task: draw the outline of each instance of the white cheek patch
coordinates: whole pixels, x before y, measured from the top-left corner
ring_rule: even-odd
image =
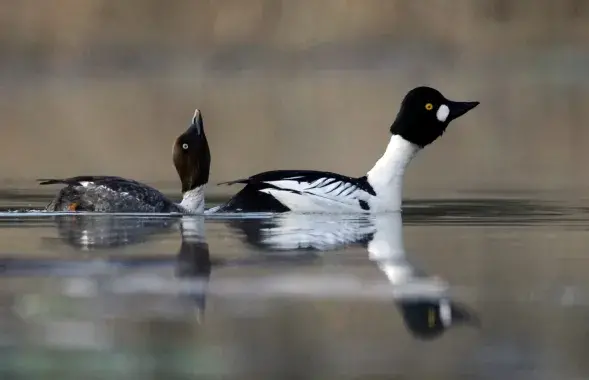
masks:
[[[448,106],[446,105],[441,105],[438,109],[436,113],[436,115],[437,119],[441,122],[445,122],[447,119],[449,115],[450,111]]]

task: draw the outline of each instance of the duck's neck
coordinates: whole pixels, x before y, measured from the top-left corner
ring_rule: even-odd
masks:
[[[190,190],[184,192],[182,200],[178,205],[187,213],[203,213],[205,208],[205,189],[206,185],[202,185]]]
[[[403,177],[406,167],[414,156],[422,149],[417,145],[410,142],[398,135],[392,135],[388,145],[384,154],[367,174],[368,181],[376,192],[375,208],[382,211],[397,211],[401,209]]]
[[[367,246],[370,260],[375,261],[380,269],[387,277],[391,284],[396,285],[403,284],[413,277],[415,270],[406,260],[406,254],[403,241],[402,222],[402,217],[400,212],[377,214],[373,220],[375,231],[372,239]]]
[[[205,241],[205,221],[204,216],[182,216],[181,223],[181,231],[182,241],[186,243],[199,243]]]

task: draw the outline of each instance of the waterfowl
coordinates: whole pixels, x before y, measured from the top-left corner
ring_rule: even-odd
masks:
[[[91,175],[79,176],[61,179],[40,179],[40,185],[66,184],[46,207],[46,211],[76,211],[114,213],[127,213],[131,212],[146,213],[203,213],[205,208],[204,191],[209,178],[210,160],[210,152],[204,128],[204,124],[201,112],[196,109],[188,129],[175,139],[173,150],[173,162],[181,181],[182,189],[182,201],[177,204],[170,200],[158,190],[148,185],[136,181],[115,176],[99,176]]]
[[[264,172],[246,178],[220,183],[224,184],[246,184],[243,188],[227,202],[214,208],[211,212],[334,212],[368,212],[399,211],[402,200],[402,181],[407,166],[417,153],[443,135],[451,121],[455,120],[477,106],[479,101],[451,101],[434,88],[421,86],[408,92],[402,101],[397,116],[390,128],[391,137],[384,154],[367,174],[358,178],[330,172],[310,170],[277,170]]]

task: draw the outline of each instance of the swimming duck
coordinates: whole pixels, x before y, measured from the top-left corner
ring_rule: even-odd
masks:
[[[277,170],[260,173],[247,178],[221,183],[222,184],[245,184],[245,187],[227,202],[210,210],[210,212],[286,212],[290,211],[303,212],[376,212],[400,210],[402,199],[402,183],[405,170],[407,166],[417,153],[440,137],[451,122],[476,107],[480,103],[476,101],[451,101],[434,88],[421,86],[408,92],[402,101],[397,116],[390,128],[391,137],[384,154],[366,175],[359,177],[352,177],[325,171],[303,170]]]
[[[175,140],[173,150],[173,161],[182,185],[182,200],[178,205],[170,200],[158,190],[150,186],[136,181],[115,176],[99,176],[89,175],[60,179],[40,179],[40,185],[62,184],[66,185],[46,207],[46,211],[78,211],[112,213],[127,213],[131,212],[148,213],[176,212],[181,213],[203,213],[205,208],[204,191],[209,178],[210,160],[210,152],[204,129],[204,124],[201,112],[196,109],[188,129]]]

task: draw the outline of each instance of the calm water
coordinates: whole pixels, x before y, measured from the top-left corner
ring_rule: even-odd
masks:
[[[589,239],[589,208],[584,204],[512,199],[408,201],[403,213],[364,218],[341,215],[223,216],[208,217],[48,214],[23,210],[40,208],[44,199],[4,200],[7,212],[0,213],[0,377],[8,379],[40,378],[180,379],[198,376],[260,379],[260,375],[307,379],[364,378],[459,379],[582,379],[589,375],[589,272],[587,254]]]

